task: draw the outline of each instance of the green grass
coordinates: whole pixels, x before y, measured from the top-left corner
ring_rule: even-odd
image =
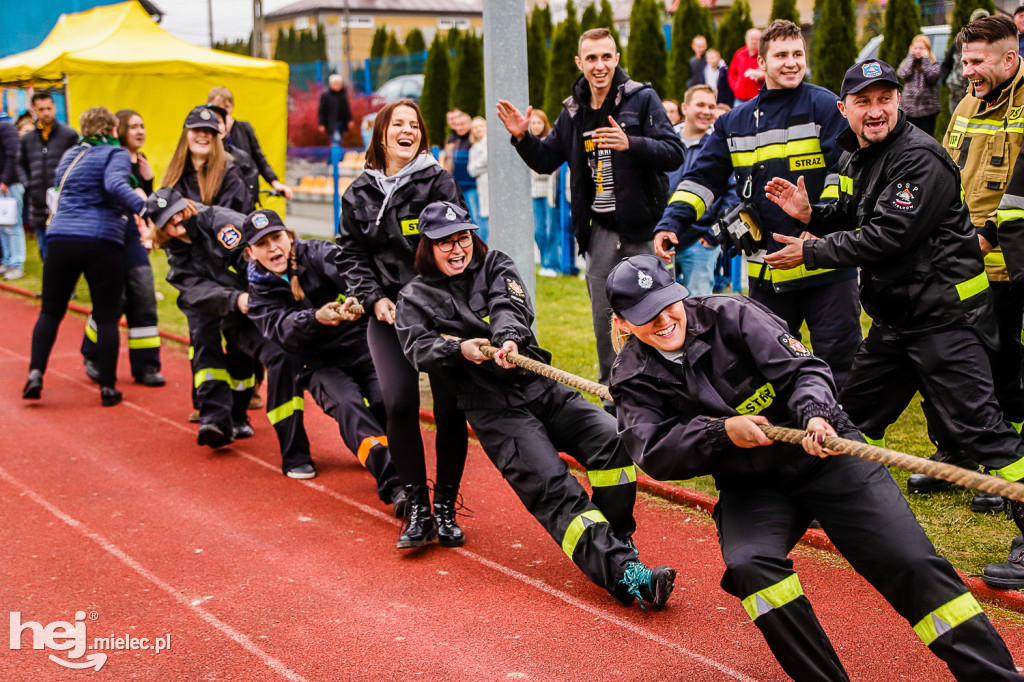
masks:
[[[955,567],[972,575],[979,575],[985,564],[1004,560],[1010,539],[1017,531],[1002,515],[973,513],[968,509],[972,493],[959,487],[946,492],[924,496],[909,496],[910,505],[937,548]],[[593,380],[597,380],[598,368],[591,321],[589,300],[584,281],[575,277],[561,276],[557,278],[537,278],[538,337],[542,345],[552,352],[554,366]],[[934,448],[926,438],[924,420],[919,407],[919,399],[915,400],[887,433],[887,446],[917,456],[929,456]],[[151,254],[157,290],[163,297],[158,306],[161,329],[187,336],[187,323],[175,304],[176,292],[165,280],[167,264],[162,250]],[[41,289],[41,267],[35,242],[29,241],[25,278],[14,283],[37,292]],[[713,495],[717,494],[709,476],[679,482],[684,485]],[[78,286],[78,302],[88,305],[88,291],[83,280]],[[903,490],[908,473],[893,468],[893,475]]]

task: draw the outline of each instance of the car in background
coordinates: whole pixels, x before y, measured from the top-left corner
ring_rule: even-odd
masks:
[[[423,90],[424,74],[409,74],[395,77],[387,81],[378,88],[374,94],[376,98],[382,99],[384,104],[403,99],[412,99],[418,103]]]
[[[921,32],[931,40],[931,50],[937,62],[943,62],[950,39],[951,25],[946,24],[922,27]],[[879,48],[884,36],[879,35],[872,38],[858,54],[857,63],[870,59],[877,59]],[[897,69],[899,63],[890,65]]]

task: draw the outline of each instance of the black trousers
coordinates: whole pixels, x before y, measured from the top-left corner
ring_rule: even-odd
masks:
[[[343,366],[335,364],[305,364],[298,380],[310,393],[317,404],[338,423],[341,437],[346,446],[373,476],[377,483],[378,498],[385,503],[392,503],[393,496],[400,484],[391,459],[386,431],[382,424],[387,423],[379,384],[369,354]]]
[[[635,531],[633,512],[636,494],[636,469],[617,434],[615,419],[571,389],[553,382],[552,388],[538,399],[522,406],[497,409],[467,410],[466,415],[484,450],[526,507],[569,557],[594,583],[612,591],[621,577],[626,563],[636,559],[636,552],[625,543]],[[587,469],[593,492],[590,497],[559,456],[559,450],[568,453]]]
[[[68,303],[80,276],[84,275],[89,288],[97,334],[96,358],[102,387],[115,386],[119,343],[117,324],[120,317],[124,282],[124,254],[122,244],[104,240],[78,240],[54,239],[50,244],[44,264],[43,275],[42,308],[33,331],[30,368],[45,372],[60,324],[67,310]]]
[[[957,680],[1021,680],[1005,644],[948,561],[937,554],[884,465],[844,455],[810,461],[793,475],[779,475],[769,482],[752,481],[747,485],[723,487],[714,514],[726,570],[720,583],[725,591],[739,598],[787,674],[797,680],[837,681],[849,678],[803,591],[788,555],[814,517],[856,571],[866,578],[913,628],[934,654],[944,661]],[[797,446],[778,444],[770,446],[792,448],[794,461],[811,457]],[[857,433],[843,433],[844,437],[860,440]]]
[[[200,413],[200,424],[213,423],[228,434],[235,424],[244,424],[247,420],[246,411],[254,386],[253,368],[254,361],[252,356],[239,347],[234,337],[222,339],[222,319],[216,316],[187,306],[180,306],[188,321],[190,340],[189,356],[193,375],[193,397],[196,408]]]
[[[393,327],[377,320],[371,315],[368,322],[367,339],[372,359],[378,378],[385,411],[388,443],[393,463],[403,485],[423,485],[427,481],[424,449],[419,423],[419,374],[406,357]],[[431,380],[436,428],[437,484],[458,489],[463,474],[468,446],[468,432],[465,415],[458,407],[453,389],[442,382]]]
[[[148,255],[134,226],[128,226],[124,245],[125,273],[123,308],[128,327],[128,344],[131,373],[136,377],[150,371],[161,371],[160,341],[153,271]],[[97,335],[95,320],[89,315],[81,349],[84,359],[96,360],[95,346]]]
[[[749,296],[786,322],[791,335],[800,341],[802,323],[807,323],[814,354],[829,364],[837,388],[842,387],[862,340],[859,296],[856,278],[825,285],[779,293],[762,280],[752,277],[749,281]]]
[[[885,334],[873,324],[858,354],[845,384],[840,393],[840,402],[852,421],[871,442],[881,441],[888,426],[896,421],[918,390],[930,405],[938,421],[960,449],[981,464],[994,469],[1005,467],[1024,458],[1024,445],[1015,429],[1006,421],[994,396],[995,389],[987,350],[972,328],[956,328],[925,334],[895,338]]]

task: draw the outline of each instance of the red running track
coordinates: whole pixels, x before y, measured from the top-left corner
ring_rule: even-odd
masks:
[[[72,314],[63,323],[39,403],[21,401],[35,304],[0,293],[0,516],[0,612],[21,614],[20,650],[0,639],[0,680],[64,680],[74,675],[98,679],[221,680],[786,680],[740,604],[717,586],[722,568],[713,524],[707,516],[648,496],[637,502],[638,542],[644,560],[680,569],[670,606],[652,615],[621,606],[583,577],[522,507],[478,447],[472,447],[462,490],[475,516],[462,522],[469,540],[463,549],[395,550],[399,524],[376,499],[373,482],[339,440],[335,425],[308,401],[306,420],[320,477],[304,483],[281,476],[276,441],[264,416],[253,413],[256,437],[216,453],[195,445],[195,426],[188,424],[190,375],[183,348],[165,343],[163,354],[168,386],[157,390],[133,385],[122,357],[123,405],[102,409],[97,387],[85,378],[77,350],[85,320]],[[875,591],[834,556],[800,547],[794,553],[802,584],[854,680],[949,680],[949,674]],[[89,646],[98,638],[147,639],[150,649],[89,651],[79,657],[59,620],[74,626],[77,612]],[[1024,627],[1014,621],[995,619],[1019,662],[1024,661]],[[60,650],[34,648],[30,622],[49,627]],[[100,670],[71,671],[50,659],[82,663],[99,652],[108,656]],[[158,654],[152,649],[158,637],[171,646]]]

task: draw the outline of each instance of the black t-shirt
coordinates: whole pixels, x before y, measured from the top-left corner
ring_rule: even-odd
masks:
[[[153,178],[148,179],[144,179],[140,171],[140,165],[137,159],[131,165],[131,172],[137,182],[137,186],[142,189],[148,195],[152,194],[153,190]]]
[[[594,129],[611,126],[608,120],[614,105],[614,97],[607,96],[600,110],[596,110],[589,106],[584,107],[582,117],[583,147],[591,173],[590,177],[594,191],[594,198],[591,204],[592,213],[614,214],[615,208],[614,177],[612,165],[612,149],[599,149],[592,138]]]

